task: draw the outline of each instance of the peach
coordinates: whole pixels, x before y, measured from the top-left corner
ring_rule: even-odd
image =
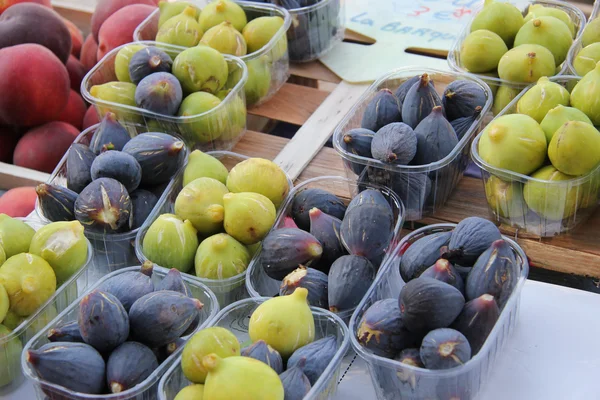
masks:
[[[11,163],[14,149],[15,148],[20,136],[19,132],[14,128],[8,127],[4,127],[0,126],[0,162]]]
[[[82,129],[84,130],[100,122],[100,118],[94,106],[93,105],[89,107],[88,108],[83,119],[83,124]]]
[[[0,0],[0,14],[1,14],[8,8],[15,4],[28,2],[29,3],[36,3],[40,4],[49,8],[51,8],[51,0]]]
[[[86,73],[86,69],[83,65],[77,58],[72,55],[70,55],[66,65],[67,70],[69,75],[70,85],[72,90],[79,92],[80,90],[81,82]]]
[[[37,44],[22,44],[0,49],[0,118],[6,125],[27,126],[32,126],[55,120],[67,104],[70,90],[69,76],[65,67],[55,55],[49,49]]]
[[[71,90],[68,101],[67,105],[63,111],[56,120],[69,123],[79,129],[83,128],[82,127],[84,117],[87,110],[86,105],[84,101],[77,91]]]
[[[135,4],[143,4],[152,6],[156,6],[158,2],[151,0],[104,0],[98,2],[91,20],[91,31],[94,38],[99,43],[99,31],[104,22],[112,15],[119,10],[127,6]]]
[[[70,33],[71,37],[72,46],[71,51],[71,55],[76,56],[74,57],[79,57],[82,45],[84,40],[83,35],[81,31],[74,23],[67,19],[63,17],[63,21],[67,27]]]
[[[6,214],[11,217],[25,217],[34,211],[37,195],[34,187],[18,187],[9,190],[0,197],[0,214]]]
[[[67,123],[58,121],[54,121],[40,126],[30,130],[18,142],[13,155],[13,163],[16,165],[49,173],[53,171],[71,144],[78,135],[80,131],[75,127]]]
[[[98,45],[91,33],[90,33],[86,38],[82,46],[80,54],[80,61],[87,71],[91,70],[95,66],[97,62],[97,55]]]
[[[71,35],[61,16],[51,9],[35,3],[21,3],[13,6],[6,10],[0,17],[0,48],[4,48],[20,44],[29,43],[37,43],[49,49],[65,64],[71,51]]]
[[[139,4],[134,4],[120,9],[107,19],[102,26],[99,32],[97,59],[100,60],[105,55],[113,49],[119,46],[133,41],[133,34],[138,25],[152,13],[157,7]]]

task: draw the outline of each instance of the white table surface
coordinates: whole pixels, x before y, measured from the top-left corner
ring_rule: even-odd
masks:
[[[600,295],[534,281],[527,281],[523,289],[519,319],[515,332],[506,345],[504,354],[499,355],[497,363],[478,398],[484,400],[589,400],[600,399],[600,352],[598,348],[600,337]],[[377,398],[364,363],[358,357],[339,386],[335,400],[364,400]],[[31,386],[24,383],[19,391],[7,396],[0,396],[0,400],[34,400],[35,395]]]

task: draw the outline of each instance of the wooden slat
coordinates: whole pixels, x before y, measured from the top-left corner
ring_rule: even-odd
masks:
[[[257,107],[253,107],[248,110],[249,114],[257,115],[273,119],[298,125],[304,124],[323,102],[329,94],[328,92],[308,87],[287,83],[286,82],[273,98]]]
[[[289,140],[288,139],[275,136],[264,133],[252,131],[247,131],[247,132],[231,151],[251,157],[259,157],[273,160]]]
[[[339,77],[323,64],[319,60],[307,63],[291,63],[289,68],[292,75],[318,80],[335,83],[338,83],[342,80]]]
[[[23,186],[35,186],[40,183],[46,182],[50,176],[49,174],[13,165],[0,162],[0,189],[8,189]]]

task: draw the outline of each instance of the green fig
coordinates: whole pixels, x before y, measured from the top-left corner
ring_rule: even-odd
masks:
[[[499,35],[504,41],[509,48],[512,47],[515,36],[524,23],[524,18],[520,10],[513,5],[507,2],[491,0],[484,0],[484,6],[481,10],[475,17],[471,25],[470,31],[473,32],[477,30],[484,29],[489,30]]]
[[[204,33],[196,19],[198,11],[194,6],[188,6],[183,11],[183,12],[169,19],[162,24],[159,29],[156,36],[156,41],[159,42],[185,47],[189,47],[196,46],[200,41]]]
[[[505,80],[526,83],[536,82],[541,76],[553,76],[555,73],[556,66],[553,54],[546,48],[537,44],[523,44],[513,48],[504,54],[500,60],[498,67],[498,73],[500,78]]]
[[[204,385],[200,384],[193,384],[188,386],[187,386],[180,390],[175,397],[174,400],[204,400]]]
[[[284,400],[284,390],[282,382],[277,373],[269,366],[261,361],[248,357],[237,356],[222,358],[215,354],[210,354],[202,359],[202,363],[208,372],[205,384],[203,399],[208,400],[226,400],[233,399],[256,400]]]
[[[224,210],[225,214],[224,221],[224,227],[226,232],[231,236],[240,242],[246,245],[254,244],[262,240],[268,233],[275,221],[276,217],[276,209],[270,199],[258,193],[243,192],[241,193],[228,193],[223,198]]]
[[[236,95],[227,102],[224,114],[228,116],[228,121],[225,128],[223,130],[219,140],[226,141],[237,141],[246,129],[246,122],[247,112],[246,105],[241,96]]]
[[[502,83],[498,88],[496,93],[494,96],[494,100],[492,108],[492,113],[497,116],[521,91],[521,89],[516,87],[509,86]]]
[[[485,128],[480,139],[478,151],[482,159],[493,167],[505,169],[523,174],[528,174],[539,168],[545,162],[547,146],[545,134],[537,122],[529,116],[520,114],[509,114],[496,118]]]
[[[579,51],[573,62],[573,66],[577,75],[581,76],[585,76],[589,72],[593,70],[600,59],[600,43],[592,43]]]
[[[594,125],[600,125],[600,61],[592,71],[588,72],[574,87],[571,92],[571,106],[580,110],[588,116]]]
[[[267,56],[263,56],[246,61],[246,63],[248,70],[248,80],[244,87],[247,101],[249,105],[254,105],[264,98],[268,94],[271,81],[271,69]]]
[[[307,301],[308,290],[304,288],[297,288],[292,294],[272,298],[265,301],[252,313],[249,323],[249,336],[253,342],[262,340],[279,352],[284,359],[288,358],[297,349],[314,341],[315,333],[315,325],[314,318]]]
[[[184,50],[178,54],[173,63],[172,68],[172,72],[180,82],[185,92],[190,93],[201,91],[205,91],[212,94],[216,93],[224,86],[227,81],[228,75],[228,65],[223,55],[216,50],[205,45],[201,45]]]
[[[201,330],[192,336],[192,337],[186,344],[182,353],[181,366],[183,372],[186,378],[192,382],[202,384],[204,383],[208,372],[202,363],[202,359],[209,354],[215,354],[223,358],[236,356],[240,356],[241,347],[237,338],[227,329],[220,327],[210,327]]]
[[[521,96],[517,103],[517,113],[528,115],[540,123],[549,110],[559,105],[568,106],[570,96],[568,91],[558,83],[552,82],[546,77],[541,77],[534,86]]]
[[[500,84],[496,81],[492,81],[494,80],[484,78],[483,76],[490,77],[494,78],[498,78],[497,70],[481,73],[478,75],[482,75],[481,79],[489,86],[492,92],[493,99],[494,98],[495,98],[497,93],[500,86]]]
[[[56,290],[56,276],[52,268],[45,260],[38,256],[27,253],[21,253],[7,259],[5,263],[0,267],[0,282],[5,288],[9,298],[10,306],[10,310],[14,311],[18,316],[26,317],[32,314],[54,294]]]
[[[66,281],[85,264],[88,256],[88,243],[84,235],[84,229],[79,221],[54,222],[44,226],[37,231],[33,237],[30,245],[29,252],[39,256],[48,262],[55,272],[58,286]]]
[[[525,17],[524,20],[525,23],[535,18],[545,16],[549,16],[557,18],[565,24],[571,33],[571,37],[575,37],[575,26],[569,15],[563,10],[557,7],[546,7],[541,4],[533,4],[529,6],[528,13]]]
[[[187,165],[184,170],[183,179],[183,185],[184,187],[192,181],[198,178],[206,177],[215,179],[225,184],[229,172],[225,166],[216,158],[199,150],[194,150],[189,156]]]
[[[20,253],[24,253],[28,251],[31,240],[36,231],[24,222],[16,218],[12,218],[5,214],[0,214],[0,245],[2,248],[6,259]]]
[[[558,105],[547,112],[540,124],[541,128],[543,129],[548,143],[550,143],[555,132],[565,123],[571,121],[581,121],[593,125],[590,119],[581,111],[572,107],[566,107],[562,105]]]
[[[223,22],[230,22],[235,29],[241,32],[247,23],[247,18],[245,12],[239,5],[232,1],[228,0],[215,0],[204,7],[200,15],[199,20],[200,25],[205,32],[211,28]]]
[[[245,26],[242,32],[247,44],[248,52],[250,54],[260,50],[270,42],[270,41],[282,27],[284,23],[283,17],[275,16],[263,16],[254,19]],[[272,60],[278,60],[284,55],[287,50],[287,39],[286,35],[282,35],[273,49],[271,53]]]
[[[159,265],[168,269],[175,268],[182,272],[187,272],[192,268],[194,261],[194,256],[198,246],[197,231],[189,220],[183,220],[173,214],[163,214],[158,217],[148,229],[143,239],[142,250],[146,258]]]
[[[589,44],[600,42],[600,18],[596,18],[587,23],[582,34],[581,39],[581,43],[583,47],[587,47]]]
[[[231,54],[239,57],[247,54],[247,46],[243,35],[232,26],[229,22],[225,21],[220,24],[213,27],[206,31],[200,42],[211,47],[216,50],[224,54]]]
[[[574,214],[580,201],[580,192],[577,187],[568,184],[552,183],[573,179],[574,177],[562,173],[550,165],[542,168],[535,172],[530,176],[536,180],[530,180],[524,185],[523,192],[524,198],[529,208],[544,218],[558,221],[569,217]],[[551,181],[548,183],[538,181],[538,180]]]
[[[263,242],[257,242],[257,243],[250,245],[246,246],[250,254],[251,258],[256,254],[261,247],[261,243]]]
[[[191,117],[185,118],[181,127],[182,133],[193,142],[208,143],[219,138],[223,134],[224,128],[227,124],[228,116],[223,109],[211,111],[219,105],[221,101],[218,97],[206,92],[197,92],[191,94],[184,98],[180,106],[178,114],[181,117]]]
[[[287,176],[283,170],[276,164],[271,161],[261,158],[250,158],[243,161],[232,168],[228,176],[226,184],[229,191],[234,193],[247,192],[252,192],[262,194],[271,200],[277,208],[287,196],[289,192],[289,185]]]
[[[125,46],[119,50],[115,58],[114,64],[115,72],[118,80],[122,82],[132,82],[129,72],[129,63],[132,56],[140,50],[146,47],[145,45],[141,44],[132,43]]]
[[[489,206],[495,213],[501,217],[513,220],[522,217],[527,211],[527,206],[524,202],[521,183],[516,181],[510,183],[506,182],[495,176],[491,175],[485,183],[485,187],[486,195]]]
[[[250,262],[250,255],[247,248],[229,235],[224,233],[220,233],[209,237],[202,241],[196,253],[195,260],[195,267],[196,275],[201,278],[217,280],[227,279],[240,274],[246,270]]]
[[[7,314],[10,307],[9,299],[8,294],[3,284],[0,283],[0,322],[1,324],[4,320]]]
[[[126,120],[132,122],[138,122],[143,121],[142,116],[129,111],[125,111],[108,105],[104,105],[103,103],[115,103],[133,107],[137,107],[135,100],[136,85],[130,82],[123,82],[114,81],[92,86],[89,91],[91,96],[102,101],[98,107],[100,115],[104,115],[110,112],[116,114],[118,120]]]
[[[189,220],[197,231],[202,235],[210,235],[218,232],[222,230],[224,214],[223,197],[229,192],[226,186],[222,183],[212,178],[203,177],[194,180],[185,186],[176,197],[174,209],[175,214],[179,217],[185,220]]]
[[[197,19],[200,15],[200,9],[190,2],[184,1],[178,1],[174,2],[166,1],[161,1],[158,3],[159,9],[159,15],[158,28],[160,28],[167,20],[180,14],[188,7],[193,7],[196,11]]]
[[[19,377],[21,373],[20,366],[20,360],[22,349],[22,345],[17,334],[8,340],[6,339],[13,331],[4,325],[0,325],[0,388],[9,384],[15,379]]]
[[[562,125],[554,134],[548,148],[548,155],[553,166],[563,174],[577,176],[586,174],[592,171],[600,162],[600,132],[592,125],[585,122],[577,121],[569,121]]]
[[[573,41],[571,34],[567,26],[560,20],[551,16],[543,16],[531,20],[525,23],[521,28],[515,37],[514,46],[519,46],[523,44],[537,44],[543,46],[552,52],[556,66],[560,65],[565,59]]]
[[[492,31],[481,29],[470,33],[464,40],[461,46],[460,55],[461,62],[465,68],[471,72],[477,73],[488,72],[496,69],[501,58],[508,50],[506,45],[502,38]]]
[[[6,260],[6,254],[1,244],[0,245],[0,267]]]

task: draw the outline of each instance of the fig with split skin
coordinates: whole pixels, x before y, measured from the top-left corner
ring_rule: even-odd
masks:
[[[577,55],[573,61],[573,67],[577,75],[581,76],[585,76],[588,72],[592,71],[600,60],[600,43],[592,43],[585,47],[580,50]]]
[[[129,230],[130,221],[132,209],[130,197],[124,185],[112,178],[98,178],[91,183],[80,193],[75,202],[75,218],[87,229],[94,232],[105,233],[114,233]]]
[[[281,296],[292,294],[297,288],[301,287],[307,289],[308,292],[307,299],[310,305],[315,307],[328,308],[328,275],[316,269],[301,266],[286,276],[283,280],[280,287],[279,294]]]
[[[70,189],[58,185],[42,183],[35,188],[38,198],[39,206],[45,218],[53,222],[64,221],[71,221],[75,219],[75,213],[74,209],[78,194]]]
[[[293,200],[291,214],[294,221],[301,230],[310,231],[310,218],[309,213],[311,209],[316,208],[326,214],[339,219],[343,219],[346,211],[346,206],[342,200],[334,194],[319,188],[306,188],[296,194]]]
[[[421,360],[420,355],[420,350],[417,348],[406,348],[399,353],[394,359],[395,360],[400,362],[404,364],[410,365],[416,367],[425,368]]]
[[[552,82],[546,77],[541,77],[534,86],[521,96],[517,103],[516,109],[517,113],[529,115],[540,124],[549,111],[559,105],[568,106],[570,95],[566,88],[556,82]]]
[[[471,349],[467,338],[461,333],[453,329],[447,328],[441,328],[430,331],[424,338],[420,350],[420,356],[423,363],[426,368],[436,370],[453,368],[465,364],[471,357]]]
[[[223,88],[228,79],[228,65],[222,54],[210,47],[204,45],[189,48],[178,54],[173,63],[171,72],[175,75],[182,85],[184,92],[189,93],[200,91],[205,91],[214,94]],[[201,17],[206,13],[202,12]]]
[[[200,42],[213,48],[224,54],[230,54],[239,57],[246,55],[247,51],[247,45],[243,35],[233,27],[231,23],[227,21],[210,28],[205,32],[200,41]]]
[[[197,17],[200,12],[195,6],[187,6],[182,12],[166,21],[160,26],[156,35],[156,41],[182,47],[192,47],[198,45],[205,32],[197,21]]]

